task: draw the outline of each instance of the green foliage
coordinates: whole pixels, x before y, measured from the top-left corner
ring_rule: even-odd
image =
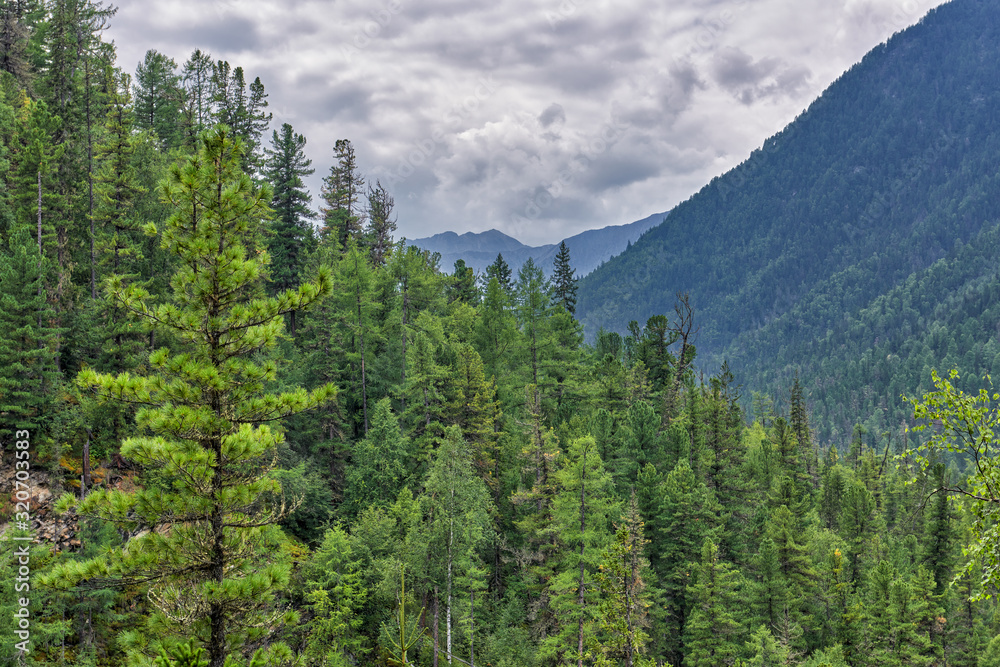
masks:
[[[910,399],[914,412],[914,418],[922,422],[911,429],[920,434],[932,427],[930,438],[904,453],[914,458],[925,471],[935,457],[950,451],[964,457],[970,467],[970,473],[963,483],[946,486],[941,478],[938,492],[957,494],[963,508],[973,519],[966,569],[982,567],[982,584],[984,588],[1000,584],[1000,540],[998,534],[997,513],[1000,506],[1000,467],[995,444],[995,436],[1000,426],[1000,394],[981,387],[977,393],[968,394],[951,383],[959,378],[958,371],[953,369],[946,380],[933,371],[932,378],[936,390],[925,394],[921,400]]]
[[[259,639],[262,628],[282,617],[273,609],[273,593],[288,582],[288,567],[278,558],[259,568],[258,559],[279,549],[284,540],[274,525],[287,511],[273,496],[280,488],[269,475],[281,434],[264,423],[319,405],[333,398],[334,387],[266,395],[263,384],[275,378],[275,362],[254,356],[276,344],[285,311],[307,307],[331,288],[329,275],[272,299],[259,297],[258,288],[268,257],[246,246],[267,212],[268,191],[253,187],[248,176],[240,170],[241,144],[222,126],[204,136],[199,153],[173,166],[161,194],[177,208],[163,230],[163,243],[178,257],[179,267],[173,278],[174,302],[153,306],[145,289],[113,279],[108,284],[117,302],[181,342],[180,353],[162,348],[150,356],[151,376],[80,373],[78,384],[95,389],[104,399],[140,405],[136,423],[156,435],[132,438],[122,444],[122,454],[159,473],[159,482],[133,492],[102,489],[91,494],[77,506],[81,515],[94,515],[137,535],[125,545],[85,563],[56,567],[49,580],[63,586],[107,577],[126,585],[150,584],[149,597],[157,609],[148,622],[153,635],[166,630],[196,637],[207,647],[212,667],[221,667],[229,643]]]

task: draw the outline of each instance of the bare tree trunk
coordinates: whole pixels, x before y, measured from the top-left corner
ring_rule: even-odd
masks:
[[[433,643],[433,659],[432,661],[433,667],[438,667],[439,661],[439,615],[438,592],[438,587],[435,585],[434,592],[434,624],[432,633]]]
[[[449,664],[452,664],[452,586],[453,564],[453,539],[454,535],[453,518],[449,527],[449,536],[447,560],[447,593],[446,616],[446,653]],[[454,496],[454,490],[452,490],[452,496]]]
[[[470,667],[474,667],[474,640],[475,632],[474,609],[474,589],[470,593]]]

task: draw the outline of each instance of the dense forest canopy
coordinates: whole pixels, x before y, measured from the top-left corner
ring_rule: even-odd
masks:
[[[725,330],[711,317],[740,300],[707,292],[724,274],[655,302],[645,321],[601,329],[587,345],[577,315],[588,304],[567,245],[560,247],[551,281],[531,259],[514,272],[500,255],[481,276],[395,239],[394,194],[361,174],[351,140],[336,140],[333,165],[315,200],[303,183],[312,170],[307,140],[288,124],[272,130],[265,82],[198,49],[183,62],[150,50],[132,77],[101,35],[115,10],[92,0],[3,2],[0,20],[0,399],[1,483],[32,478],[30,501],[4,495],[0,507],[0,660],[4,664],[188,667],[396,665],[809,666],[942,665],[986,667],[1000,664],[993,426],[997,396],[960,394],[951,381],[925,373],[937,390],[905,407],[932,430],[874,442],[863,426],[870,403],[855,405],[850,430],[818,432],[811,410],[826,405],[796,374],[784,380],[779,349],[770,393],[744,391],[751,379],[698,356]],[[939,318],[927,343],[974,350],[980,331],[961,316],[989,310],[991,245],[918,250],[919,270],[850,325],[880,327]],[[916,296],[951,285],[962,295],[947,313]],[[964,238],[996,236],[984,223],[963,230]],[[840,328],[815,345],[848,340]]]
[[[993,296],[998,288],[994,254],[998,221],[997,176],[1000,40],[1000,15],[992,1],[960,0],[936,7],[916,25],[893,36],[839,78],[790,125],[766,141],[738,167],[712,181],[623,253],[580,281],[578,314],[590,340],[601,327],[624,334],[631,319],[643,324],[650,316],[669,310],[675,291],[689,292],[700,317],[699,351],[706,368],[717,370],[725,359],[749,389],[773,394],[788,386],[797,371],[812,405],[818,436],[823,443],[843,443],[862,420],[872,445],[880,448],[889,431],[897,441],[903,425],[914,425],[900,396],[931,390],[930,369],[960,367],[969,381],[999,372]]]

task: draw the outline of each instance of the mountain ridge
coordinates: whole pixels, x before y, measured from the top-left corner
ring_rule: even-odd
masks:
[[[516,239],[494,228],[483,232],[466,232],[462,234],[450,231],[423,238],[408,240],[408,244],[433,252],[441,252],[441,265],[444,270],[450,269],[459,258],[463,260],[478,274],[484,273],[486,267],[494,262],[498,253],[503,254],[505,260],[515,274],[529,256],[548,276],[552,273],[559,243],[536,246],[527,246]],[[650,229],[663,222],[670,212],[656,213],[631,223],[620,225],[612,225],[579,233],[563,240],[570,250],[571,262],[579,278],[588,274],[604,262],[624,250]]]

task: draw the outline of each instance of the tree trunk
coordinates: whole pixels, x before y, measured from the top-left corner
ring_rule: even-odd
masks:
[[[446,615],[446,653],[449,664],[452,664],[452,588],[453,564],[453,539],[454,535],[453,518],[449,527],[449,537],[447,559],[447,592]],[[452,496],[454,496],[454,490],[452,490]]]
[[[475,632],[474,609],[474,589],[470,593],[470,667],[474,667],[474,640]]]
[[[434,624],[432,633],[433,645],[433,659],[432,661],[433,667],[438,667],[439,661],[439,620],[438,587],[435,585],[434,592]]]

